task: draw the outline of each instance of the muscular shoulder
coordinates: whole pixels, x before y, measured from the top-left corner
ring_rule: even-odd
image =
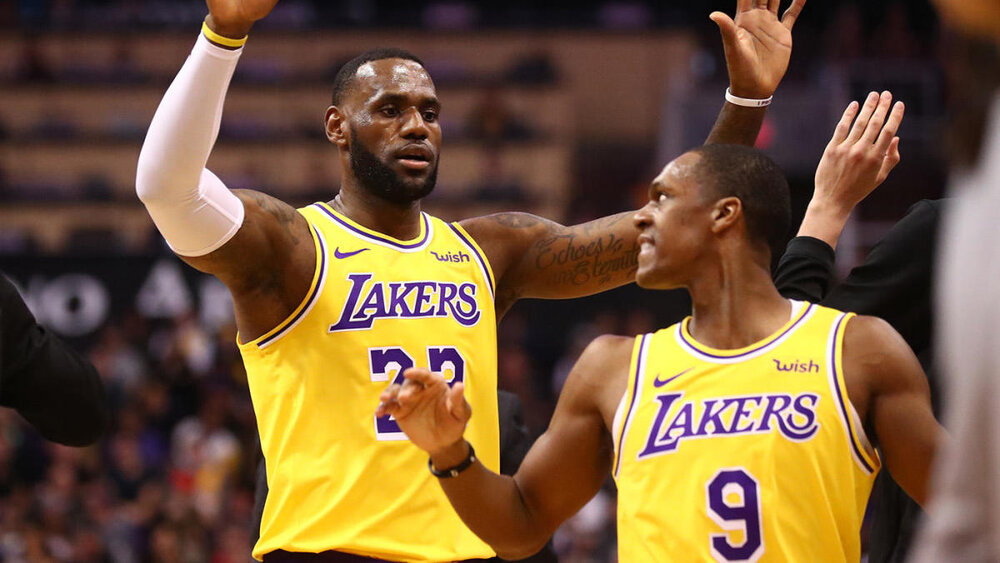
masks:
[[[863,315],[859,315],[852,318],[846,326],[844,336],[844,357],[846,362],[849,358],[853,364],[875,368],[890,360],[899,353],[901,347],[909,350],[907,344],[888,322],[878,317]]]
[[[596,407],[607,421],[611,419],[627,384],[627,376],[635,341],[632,337],[612,335],[602,335],[589,344],[573,368],[562,393],[581,406]]]
[[[872,399],[879,395],[913,387],[927,387],[926,381],[918,361],[904,339],[883,319],[870,316],[855,316],[848,324],[845,330],[843,348],[843,358],[845,382],[852,402],[864,420]]]

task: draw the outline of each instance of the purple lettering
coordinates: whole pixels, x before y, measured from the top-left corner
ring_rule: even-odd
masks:
[[[389,284],[390,290],[390,299],[387,314],[388,317],[409,317],[413,316],[413,312],[409,308],[405,300],[414,287],[412,283],[394,282]],[[404,290],[401,293],[400,289]]]
[[[440,283],[438,287],[438,294],[439,304],[435,316],[446,316],[446,308],[451,310],[454,316],[455,305],[452,302],[457,295],[458,289],[456,285],[449,283]]]
[[[458,293],[458,297],[461,302],[453,309],[453,313],[456,320],[464,326],[471,326],[476,324],[481,316],[475,296],[477,287],[474,283],[464,283],[459,288]],[[468,311],[463,307],[462,303],[468,305]]]
[[[340,319],[335,324],[330,326],[328,331],[331,332],[366,329],[370,328],[372,323],[372,319],[356,321],[350,320],[350,314],[354,309],[357,303],[364,285],[367,281],[374,276],[371,274],[349,274],[347,278],[352,284],[351,290],[343,308]],[[374,291],[381,291],[377,286]]]
[[[779,427],[781,424],[781,412],[788,407],[792,401],[790,396],[786,395],[765,395],[766,405],[759,424],[756,429],[757,432],[766,432],[771,430],[770,420],[775,417],[779,422]]]
[[[720,415],[724,412],[728,405],[728,401],[715,399],[711,399],[704,402],[704,409],[698,429],[697,435],[701,436],[720,433],[724,432],[725,427]],[[708,432],[708,426],[710,423],[714,426],[714,430]]]
[[[814,394],[803,394],[796,397],[793,404],[793,409],[798,415],[789,412],[783,419],[779,418],[779,423],[784,422],[781,425],[781,431],[790,438],[796,440],[804,440],[813,436],[817,431],[819,427],[817,423],[815,409],[820,397]],[[802,421],[801,425],[795,422],[801,418]],[[808,407],[805,403],[809,403]]]
[[[433,304],[425,310],[425,306],[430,304],[431,295],[426,290],[433,291],[438,284],[434,282],[413,282],[412,284],[416,289],[416,293],[413,306],[414,316],[420,317],[433,316],[434,310]]]
[[[755,422],[751,416],[751,412],[746,407],[748,403],[758,404],[762,398],[758,396],[742,397],[729,400],[734,404],[737,405],[733,417],[731,426],[727,433],[737,434],[750,432],[753,428]],[[750,418],[748,426],[740,427],[741,420]]]
[[[676,400],[683,396],[683,393],[670,393],[656,396],[655,398],[660,404],[656,417],[648,436],[646,445],[643,450],[639,453],[638,458],[642,458],[648,456],[672,450],[676,448],[676,442],[672,443],[660,444],[658,438],[662,425],[671,406]],[[623,447],[620,443],[619,447]]]
[[[386,315],[383,287],[382,283],[375,283],[371,288],[362,305],[352,317],[358,320],[362,320],[366,318],[379,318]]]

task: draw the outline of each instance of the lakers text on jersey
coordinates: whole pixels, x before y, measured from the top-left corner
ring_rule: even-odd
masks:
[[[880,462],[864,435],[845,390],[841,357],[844,330],[851,315],[812,304],[793,302],[793,314],[788,323],[770,337],[741,350],[716,350],[696,342],[688,330],[689,319],[671,327],[636,338],[627,388],[615,420],[615,477],[619,490],[619,561],[858,561],[860,557],[860,528],[868,496]]]
[[[451,383],[462,381],[474,413],[466,434],[484,465],[497,472],[500,462],[496,394],[496,326],[492,272],[481,250],[462,228],[423,214],[420,235],[411,241],[396,240],[355,223],[325,204],[318,203],[299,210],[309,223],[318,255],[314,278],[306,298],[285,322],[260,338],[240,344],[258,423],[269,489],[254,557],[279,549],[303,552],[336,550],[389,560],[436,561],[490,557],[494,552],[466,528],[427,469],[427,456],[408,440],[391,417],[375,418],[379,395],[389,384],[402,381],[402,371],[415,365],[444,373]]]

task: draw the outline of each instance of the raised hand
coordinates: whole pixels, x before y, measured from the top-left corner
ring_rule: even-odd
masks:
[[[886,91],[879,95],[872,91],[859,113],[858,102],[852,102],[842,116],[817,168],[815,180],[815,198],[819,198],[850,211],[883,182],[889,173],[900,162],[899,139],[896,135],[906,109],[902,102],[897,102],[889,112],[892,101],[891,92]]]
[[[851,102],[840,120],[817,168],[815,179],[815,190],[799,234],[819,238],[834,246],[851,210],[885,180],[889,173],[900,161],[898,130],[906,109],[902,101],[893,105],[891,92],[885,91],[881,95],[871,92],[860,110],[857,102]]]
[[[206,0],[210,14],[206,21],[213,31],[227,37],[240,38],[246,36],[254,22],[263,18],[271,12],[278,0]]]
[[[380,395],[380,403],[376,411],[377,416],[393,415],[402,430],[414,444],[433,455],[462,440],[465,428],[471,415],[471,407],[464,398],[464,383],[456,383],[450,388],[442,376],[423,368],[410,368],[404,372],[405,381],[402,385],[392,384]]]
[[[792,49],[792,29],[807,0],[794,0],[784,13],[779,22],[778,15],[780,0],[738,0],[735,20],[723,12],[713,12],[709,17],[719,28],[722,36],[730,81],[730,89],[734,95],[747,98],[762,99],[772,95],[786,72]]]

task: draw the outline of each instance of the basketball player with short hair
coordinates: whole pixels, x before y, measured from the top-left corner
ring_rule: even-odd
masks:
[[[342,183],[334,200],[295,209],[273,197],[251,190],[230,191],[205,165],[218,132],[225,93],[251,26],[273,8],[277,0],[208,0],[210,12],[194,50],[165,95],[153,119],[139,159],[136,190],[166,241],[188,264],[218,277],[232,292],[239,336],[265,460],[268,491],[254,556],[269,561],[296,560],[318,552],[327,560],[453,560],[492,556],[493,550],[464,526],[430,476],[416,471],[427,461],[389,417],[372,415],[380,393],[409,367],[422,366],[447,373],[452,382],[461,382],[477,413],[467,428],[485,466],[497,470],[496,323],[518,298],[570,298],[588,295],[632,282],[637,249],[630,212],[568,228],[524,213],[505,213],[448,224],[421,211],[421,199],[433,189],[441,144],[440,105],[430,76],[416,57],[400,50],[370,51],[348,64],[335,81],[333,104],[326,112],[326,136],[338,149]],[[732,92],[708,141],[753,144],[764,114],[764,106],[789,65],[792,27],[805,1],[795,0],[779,21],[777,0],[738,0],[736,19],[714,12],[725,45]],[[826,194],[839,199],[842,182],[832,177]]]
[[[789,190],[780,168],[760,152],[736,145],[705,145],[672,161],[650,185],[650,202],[634,215],[641,248],[636,279],[641,288],[689,290],[694,314],[672,327],[636,337],[602,336],[589,345],[570,374],[548,430],[536,442],[514,477],[498,476],[476,460],[473,447],[463,436],[471,411],[460,384],[449,388],[442,376],[422,368],[407,370],[404,385],[392,385],[382,396],[378,414],[392,414],[412,441],[430,454],[430,467],[462,519],[503,557],[518,559],[538,549],[561,522],[575,513],[597,492],[610,470],[618,486],[619,561],[859,561],[860,527],[872,481],[883,463],[916,501],[924,502],[930,462],[943,433],[931,412],[926,379],[905,341],[884,321],[783,298],[770,278],[770,257],[782,244],[789,222]],[[884,129],[876,119],[847,132],[855,107],[851,104],[834,137],[879,160],[889,147],[903,110],[897,105]]]

